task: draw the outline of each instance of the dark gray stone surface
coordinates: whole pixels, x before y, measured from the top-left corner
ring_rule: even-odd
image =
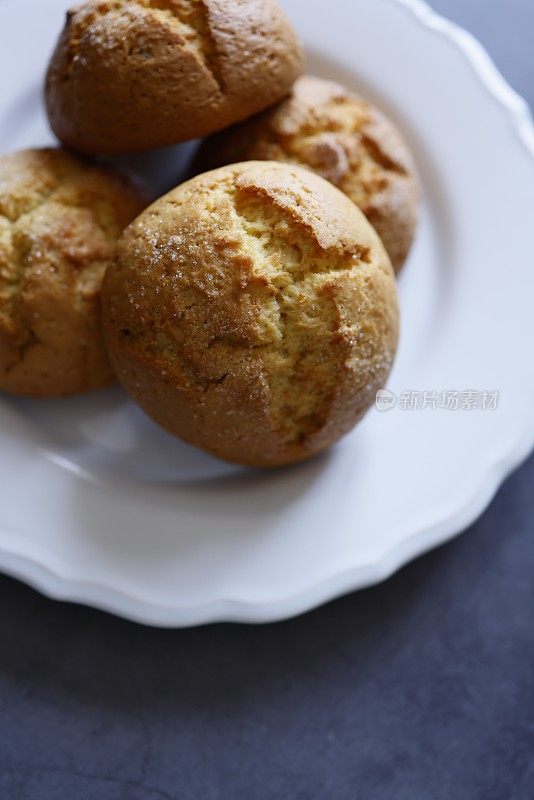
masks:
[[[12,580],[0,578],[0,800],[376,800],[531,800],[534,796],[534,462],[533,458],[507,482],[483,517],[459,539],[410,565],[384,585],[342,599],[299,619],[264,627],[222,625],[187,631],[162,631],[143,628],[88,609],[51,602]],[[435,0],[433,6],[471,28],[486,44],[509,79],[531,102],[534,98],[534,5],[531,0]]]

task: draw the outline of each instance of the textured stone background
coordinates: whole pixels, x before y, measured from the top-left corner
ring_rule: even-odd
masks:
[[[161,631],[142,628],[87,609],[53,603],[9,579],[0,578],[0,800],[368,800],[531,800],[534,796],[534,500],[532,459],[507,482],[486,514],[464,536],[410,565],[384,585],[345,598],[296,620],[267,627],[216,626],[188,631]],[[532,103],[534,99],[533,0],[433,0],[432,6],[468,27],[483,41],[508,79]]]

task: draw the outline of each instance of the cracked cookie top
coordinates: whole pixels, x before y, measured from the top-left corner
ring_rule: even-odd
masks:
[[[154,203],[125,232],[120,241],[118,259],[105,278],[103,292],[104,328],[111,359],[124,388],[164,427],[184,439],[229,460],[247,464],[271,466],[298,461],[321,451],[350,429],[363,414],[388,376],[396,349],[398,316],[394,274],[382,243],[361,212],[345,195],[321,178],[301,168],[273,162],[250,162],[222,168],[195,178]]]
[[[68,12],[65,26],[50,62],[46,83],[47,110],[53,130],[64,144],[86,154],[130,152],[170,145],[209,134],[261,111],[285,95],[300,72],[302,57],[299,44],[290,25],[274,0],[90,0]]]
[[[103,342],[100,325],[99,297],[103,275],[115,255],[117,240],[124,228],[146,205],[133,187],[117,174],[90,165],[60,150],[27,150],[0,158],[0,390],[36,396],[51,396],[78,393],[112,382],[113,375]]]
[[[307,167],[338,187],[360,207],[382,238],[396,272],[401,268],[410,250],[417,225],[419,190],[414,163],[407,146],[393,124],[373,105],[333,82],[310,76],[303,76],[297,80],[287,99],[256,117],[211,137],[202,146],[197,161],[199,170],[246,160],[275,160]]]

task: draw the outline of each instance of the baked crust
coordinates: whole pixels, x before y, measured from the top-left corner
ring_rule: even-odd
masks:
[[[146,205],[137,191],[117,174],[90,165],[60,150],[28,150],[0,157],[0,390],[34,396],[51,396],[75,394],[104,386],[114,379],[101,332],[99,299],[103,274],[115,255],[117,240],[123,229]]]
[[[58,138],[66,145],[87,154],[130,152],[171,145],[206,135],[259,112],[282,98],[288,91],[301,70],[302,54],[293,29],[274,0],[90,0],[68,12],[66,24],[50,62],[46,83],[46,104],[51,125]]]
[[[279,163],[251,162],[226,167],[194,178],[154,203],[126,230],[119,244],[117,262],[108,270],[103,287],[103,321],[109,353],[118,376],[128,392],[163,427],[183,439],[228,460],[255,466],[279,466],[314,456],[341,437],[360,419],[389,375],[397,343],[398,312],[394,274],[382,243],[358,208],[333,186],[307,170]]]
[[[201,171],[225,164],[247,160],[277,160],[307,167],[337,186],[359,206],[380,235],[397,273],[402,267],[410,250],[417,225],[419,197],[419,186],[413,159],[401,136],[389,119],[370,103],[333,82],[310,76],[303,76],[297,80],[289,97],[273,108],[254,118],[208,139],[200,149],[195,170]]]

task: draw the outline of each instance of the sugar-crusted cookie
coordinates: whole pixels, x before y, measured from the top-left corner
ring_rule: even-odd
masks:
[[[105,350],[100,323],[100,289],[105,270],[115,256],[116,242],[123,229],[146,205],[137,191],[122,178],[110,171],[94,167],[60,150],[27,150],[0,158],[0,390],[34,396],[52,396],[74,394],[101,387],[113,380],[113,373]]]
[[[394,273],[380,239],[357,207],[330,183],[302,168],[271,162],[251,162],[222,168],[192,179],[153,204],[126,230],[120,241],[118,258],[107,274],[102,292],[104,328],[111,360],[124,387],[156,421],[174,434],[225,459],[249,465],[274,466],[295,462],[319,453],[351,429],[368,408],[389,374],[397,343],[398,313]]]
[[[65,145],[88,154],[129,152],[170,145],[209,134],[263,110],[284,96],[301,70],[301,50],[293,30],[275,0],[91,0],[68,11],[66,24],[51,60],[46,81],[46,99],[49,118],[54,132]]]

